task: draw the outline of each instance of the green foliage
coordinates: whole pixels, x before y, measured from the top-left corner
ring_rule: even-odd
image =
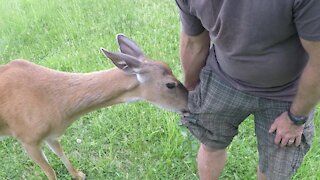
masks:
[[[123,33],[135,40],[149,57],[166,61],[173,69],[174,73],[181,79],[181,68],[179,62],[178,52],[180,27],[178,15],[174,1],[168,0],[157,1],[137,0],[103,0],[79,1],[73,0],[67,1],[57,0],[53,1],[37,0],[0,0],[0,64],[6,63],[13,59],[23,58],[54,69],[72,72],[86,72],[103,70],[114,66],[100,54],[99,48],[104,47],[110,50],[117,51],[115,37],[116,33]],[[90,113],[74,123],[60,139],[67,155],[76,167],[86,173],[89,179],[177,179],[187,180],[198,179],[196,173],[196,158],[198,143],[184,127],[180,126],[178,115],[157,108],[147,103],[117,105]],[[221,179],[256,179],[257,150],[252,118],[249,118],[240,128],[240,132],[228,150],[228,162]],[[44,179],[45,175],[36,164],[31,161],[24,152],[17,141],[12,138],[6,138],[0,142],[0,179]],[[320,164],[320,139],[316,135],[314,145],[294,179],[320,179],[318,168]],[[50,163],[56,171],[59,179],[71,179],[61,161],[45,146],[45,151]],[[316,130],[319,131],[319,116],[316,120]]]

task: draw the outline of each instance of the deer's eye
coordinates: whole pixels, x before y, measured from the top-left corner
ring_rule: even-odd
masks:
[[[168,89],[172,89],[176,87],[176,83],[167,83],[166,86]]]

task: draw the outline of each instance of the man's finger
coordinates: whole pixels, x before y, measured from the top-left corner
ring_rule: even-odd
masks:
[[[281,136],[277,134],[275,138],[274,143],[278,145],[279,144],[281,140]]]
[[[277,127],[275,124],[276,123],[273,123],[270,128],[269,131],[269,133],[272,133],[276,131]]]
[[[301,137],[303,136],[300,136],[296,138],[295,143],[296,146],[299,146],[301,142]]]
[[[289,139],[287,144],[288,146],[292,145],[295,141],[295,138],[290,138],[292,139]]]
[[[283,138],[282,137],[280,146],[283,147],[287,145],[288,143],[289,145],[289,139],[287,138]]]

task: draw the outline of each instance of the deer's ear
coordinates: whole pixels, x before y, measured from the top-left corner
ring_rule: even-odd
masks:
[[[127,73],[134,74],[136,74],[140,72],[141,70],[141,66],[142,62],[141,62],[136,58],[122,53],[110,52],[104,49],[105,48],[100,48],[100,49],[104,55],[112,61],[115,66]]]
[[[119,46],[120,51],[125,54],[132,56],[138,59],[140,59],[145,56],[140,48],[134,41],[122,34],[118,34],[116,38]]]

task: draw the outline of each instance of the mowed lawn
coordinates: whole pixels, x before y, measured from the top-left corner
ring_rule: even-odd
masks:
[[[101,46],[109,50],[118,51],[114,37],[118,33],[123,33],[135,40],[149,57],[167,62],[179,79],[183,79],[179,62],[179,34],[180,30],[179,17],[174,1],[170,0],[153,1],[149,0],[102,0],[80,1],[72,0],[68,1],[58,0],[0,0],[0,64],[6,63],[13,59],[22,58],[58,70],[72,72],[88,72],[106,69],[114,66],[98,51]],[[165,179],[194,180],[198,179],[196,172],[196,158],[198,143],[185,128],[180,125],[180,120],[177,114],[163,110],[144,102],[130,104],[124,104],[102,109],[88,114],[77,121],[69,128],[61,138],[62,144],[67,155],[76,167],[88,175],[88,179],[138,179]],[[228,149],[228,161],[221,179],[240,179],[250,180],[256,179],[257,150],[252,117],[241,125],[239,134]],[[45,175],[39,167],[29,159],[19,143],[12,138],[5,138],[0,143],[0,179],[46,179]],[[320,140],[319,135],[320,123],[319,114],[316,113],[316,133],[313,146],[294,179],[299,180],[313,180],[320,179]],[[59,159],[44,145],[45,152],[59,179],[71,179],[66,169]]]

